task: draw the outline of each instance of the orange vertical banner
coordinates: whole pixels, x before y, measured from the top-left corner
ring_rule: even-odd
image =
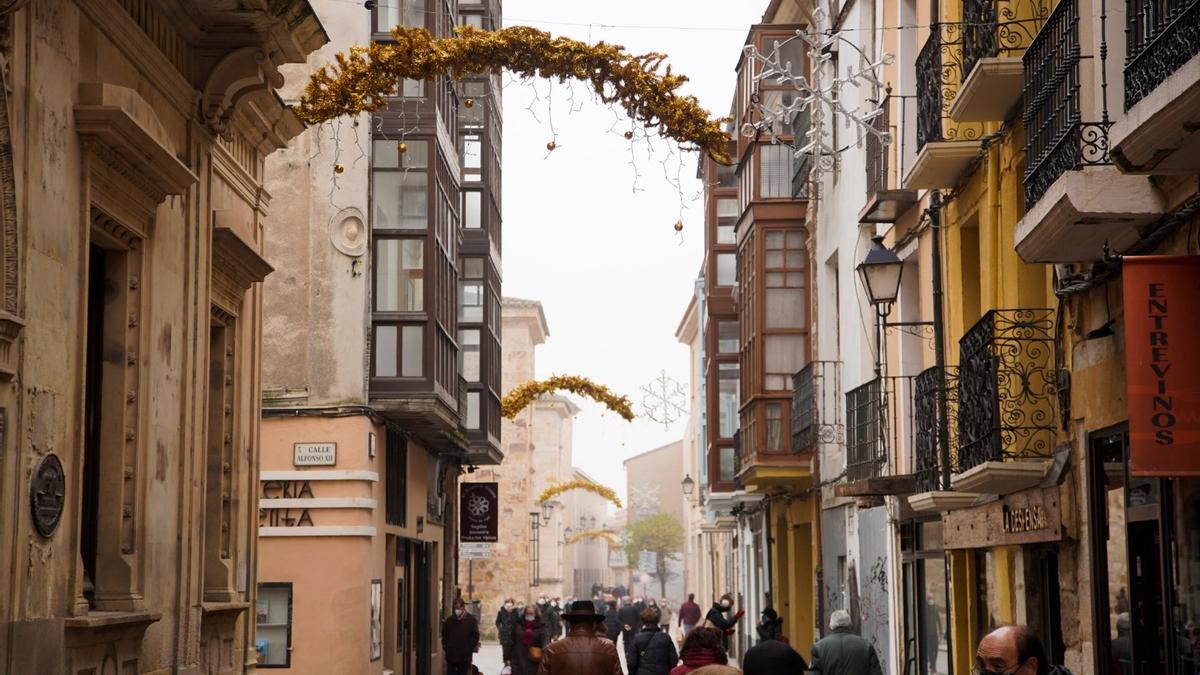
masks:
[[[1124,258],[1123,275],[1127,393],[1130,439],[1130,473],[1139,476],[1200,476],[1200,256],[1140,256]]]

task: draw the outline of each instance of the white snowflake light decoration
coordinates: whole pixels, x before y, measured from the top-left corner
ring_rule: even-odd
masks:
[[[877,89],[883,86],[876,73],[894,60],[890,53],[874,61],[856,45],[833,30],[821,30],[827,16],[820,8],[813,13],[813,30],[797,30],[795,36],[774,43],[769,53],[760,52],[753,43],[744,48],[745,56],[761,65],[753,81],[794,87],[797,93],[790,102],[770,105],[757,98],[758,122],[743,124],[741,134],[753,137],[768,133],[774,142],[780,142],[778,131],[798,116],[807,113],[810,121],[801,146],[799,138],[793,147],[795,156],[811,155],[813,172],[827,172],[834,168],[836,154],[845,148],[833,148],[828,141],[830,135],[829,126],[840,119],[847,129],[855,129],[855,146],[861,147],[866,134],[875,135],[884,146],[893,142],[888,129],[878,129],[872,122],[885,111],[871,96],[859,96],[857,105],[847,107],[843,93],[847,87],[858,88],[865,84]],[[849,45],[861,58],[858,67],[851,65],[842,73],[835,72],[831,79],[826,72],[826,65],[832,60],[831,47]],[[800,39],[806,46],[812,74],[793,72],[794,64],[785,58],[783,46]]]
[[[644,416],[663,425],[666,430],[674,423],[686,415],[687,392],[680,383],[662,371],[658,377],[650,383],[641,387],[643,394],[642,406]]]

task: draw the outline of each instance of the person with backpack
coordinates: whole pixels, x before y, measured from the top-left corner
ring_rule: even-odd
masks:
[[[648,606],[641,614],[642,628],[633,639],[632,644],[627,646],[626,661],[629,675],[668,675],[678,661],[678,656],[674,642],[668,634],[662,630],[660,623],[661,619],[660,610],[655,606]]]

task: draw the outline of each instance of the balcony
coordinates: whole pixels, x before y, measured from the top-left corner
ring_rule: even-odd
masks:
[[[1027,262],[1072,262],[1098,259],[1106,242],[1113,250],[1123,250],[1140,238],[1139,228],[1154,221],[1165,210],[1161,197],[1146,177],[1123,175],[1110,162],[1108,113],[1102,111],[1099,121],[1086,121],[1081,110],[1095,108],[1092,56],[1081,53],[1078,0],[1061,0],[1023,57],[1024,78],[1023,117],[1026,133],[1024,187],[1027,215],[1018,223],[1015,240],[1017,253]]]
[[[809,362],[808,364],[793,377],[793,396],[791,410],[791,448],[793,453],[814,453],[818,444],[841,443],[845,432],[838,399],[841,391],[841,362]]]
[[[910,507],[919,512],[940,512],[968,506],[978,498],[978,494],[953,491],[944,477],[955,471],[958,450],[956,434],[947,432],[945,456],[949,461],[949,471],[943,469],[942,441],[939,437],[942,427],[939,423],[941,414],[940,399],[945,398],[945,429],[949,432],[954,429],[957,419],[958,367],[931,367],[917,375],[914,381],[915,494],[908,498]]]
[[[1200,0],[1126,0],[1126,53],[1124,75],[1124,102],[1126,115],[1114,125],[1111,135],[1114,161],[1124,170],[1131,173],[1192,174],[1200,171]]]
[[[865,148],[868,200],[859,215],[859,223],[892,223],[917,202],[917,193],[913,190],[896,189],[891,174],[891,158],[892,146],[884,144],[877,135],[868,133],[865,139]],[[892,128],[890,110],[893,101],[889,95],[881,106],[883,113],[870,122],[879,134],[889,132]],[[899,99],[898,104],[903,105],[904,99]]]
[[[1022,55],[1032,42],[1050,11],[1051,0],[963,0],[963,25],[962,71],[967,74],[950,111],[951,118],[960,122],[1001,121],[1008,119],[1020,102],[1023,86]]]
[[[914,476],[897,474],[899,456],[913,447],[911,434],[912,428],[913,378],[904,376],[876,378],[846,393],[847,444],[846,483],[835,486],[835,495],[846,497],[877,497],[887,495],[911,494],[915,487]]]
[[[960,359],[957,392],[957,471],[951,480],[955,491],[1005,495],[1031,487],[1041,482],[1055,446],[1058,416],[1058,374],[1055,353],[1055,312],[1051,309],[1008,309],[988,311],[959,341]]]
[[[982,123],[960,123],[953,120],[949,114],[963,79],[962,48],[962,27],[958,24],[934,24],[927,40],[916,58],[917,138],[918,155],[911,169],[905,178],[905,189],[942,189],[956,186],[962,175],[979,154],[983,132]]]

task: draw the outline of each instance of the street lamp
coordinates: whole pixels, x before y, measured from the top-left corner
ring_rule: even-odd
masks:
[[[695,481],[690,476],[690,474],[686,474],[681,483],[683,494],[690,500],[695,488]]]
[[[878,308],[885,315],[890,307],[897,299],[904,262],[895,253],[883,244],[884,236],[872,237],[873,245],[863,262],[858,265],[857,270],[866,289],[870,302]]]
[[[553,500],[542,503],[541,508],[541,516],[544,525],[549,525],[553,515],[553,511],[559,504],[559,502]]]
[[[574,532],[574,530],[571,526],[567,526],[564,530],[563,535],[563,544],[566,545],[570,543],[570,539]]]

